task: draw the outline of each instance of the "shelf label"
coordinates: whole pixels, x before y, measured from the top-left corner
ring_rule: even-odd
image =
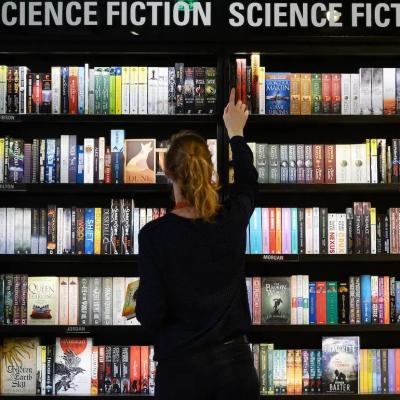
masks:
[[[265,254],[261,256],[263,261],[268,262],[299,262],[299,255],[286,255],[288,254],[283,255],[269,254]]]
[[[90,330],[85,326],[68,326],[66,329],[66,334],[77,334],[75,333],[82,334],[90,334]]]
[[[0,122],[21,122],[21,118],[20,115],[8,114],[1,114],[0,117]]]
[[[12,191],[16,192],[17,191],[22,192],[26,192],[27,190],[27,186],[24,184],[7,183],[4,183],[0,184],[0,191]]]

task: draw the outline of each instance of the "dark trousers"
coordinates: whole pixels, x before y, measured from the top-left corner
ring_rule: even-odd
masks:
[[[156,378],[156,399],[161,400],[254,400],[260,399],[259,390],[259,381],[254,366],[252,354],[247,343],[232,343],[230,344],[223,344],[211,349],[191,355],[186,355],[177,359],[158,362]]]

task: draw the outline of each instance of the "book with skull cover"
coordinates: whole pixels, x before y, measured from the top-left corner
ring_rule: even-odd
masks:
[[[290,324],[291,318],[291,279],[287,277],[264,277],[262,280],[262,324]]]

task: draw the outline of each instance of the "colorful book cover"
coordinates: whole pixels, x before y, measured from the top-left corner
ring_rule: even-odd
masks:
[[[279,72],[281,73],[269,73],[265,74],[265,83],[266,113],[268,115],[286,115],[290,114],[290,91],[291,87],[290,80],[290,73]]]
[[[291,220],[292,222],[291,209],[289,208],[282,208],[282,254],[291,254],[292,252],[292,242],[291,244],[292,237]]]
[[[263,254],[262,235],[262,227],[261,208],[255,208],[253,214],[250,219],[249,229],[250,239],[250,244],[251,254]]]
[[[262,324],[290,324],[291,318],[291,285],[290,278],[284,277],[276,277],[272,278],[268,277],[262,277]]]
[[[316,324],[316,282],[310,282],[309,285],[309,323],[312,324]]]
[[[362,303],[361,313],[362,323],[371,323],[372,306],[371,301],[371,276],[369,275],[362,275],[361,278],[361,305]]]
[[[94,253],[94,227],[95,223],[94,218],[94,208],[86,208],[85,211],[85,231],[84,235],[85,239],[85,254],[93,255]]]
[[[327,323],[330,324],[337,324],[338,322],[338,291],[337,282],[335,281],[328,281],[327,284]]]
[[[323,377],[323,393],[349,393],[358,394],[359,366],[359,337],[324,337],[322,340]]]

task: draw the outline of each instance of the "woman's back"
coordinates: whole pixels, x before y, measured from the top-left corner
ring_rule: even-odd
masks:
[[[155,353],[157,359],[174,356],[181,352],[221,342],[238,334],[247,332],[250,324],[244,269],[244,258],[246,238],[246,228],[253,209],[254,201],[254,193],[257,183],[257,174],[252,164],[252,154],[242,137],[232,139],[234,165],[236,182],[231,199],[221,208],[215,220],[210,223],[197,219],[190,219],[171,213],[145,226],[139,235],[142,258],[140,276],[145,280],[148,273],[151,280],[157,276],[157,283],[153,281],[150,293],[146,294],[141,291],[140,296],[148,296],[145,313],[141,313],[139,301],[138,317],[146,325],[157,330]],[[154,303],[154,310],[149,314],[149,303]],[[159,296],[158,302],[150,297]],[[141,290],[146,288],[146,285],[141,285]],[[159,286],[156,293],[154,285]]]
[[[182,134],[174,137],[166,157],[166,173],[172,180],[177,207],[170,213],[146,225],[139,234],[139,266],[140,284],[137,293],[136,313],[139,320],[153,334],[155,342],[155,358],[158,362],[156,378],[156,397],[165,400],[187,398],[194,400],[258,399],[258,382],[246,336],[251,322],[245,281],[245,261],[246,229],[253,210],[258,175],[253,165],[253,155],[243,138],[242,133],[248,114],[245,107],[239,102],[234,104],[234,90],[224,115],[225,121],[231,140],[235,181],[229,202],[219,205],[217,187],[212,181],[213,170],[210,153],[203,139],[194,134]],[[242,382],[237,389],[238,378]]]

